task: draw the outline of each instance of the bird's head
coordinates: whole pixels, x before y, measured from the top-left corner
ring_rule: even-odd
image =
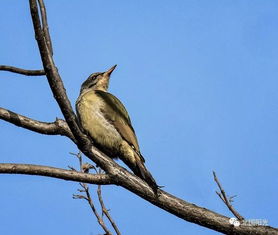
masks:
[[[110,76],[116,67],[118,65],[115,65],[105,72],[99,72],[91,74],[83,84],[82,84],[80,92],[81,93],[89,89],[98,90],[107,91],[109,84],[109,82]]]

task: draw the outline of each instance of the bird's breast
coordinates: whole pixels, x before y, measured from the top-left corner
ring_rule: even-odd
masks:
[[[103,110],[105,110],[105,103],[103,99],[96,95],[94,91],[89,91],[80,96],[77,101],[76,104],[77,113],[81,124],[83,128],[91,137],[95,142],[105,148],[107,148],[111,151],[113,151],[119,147],[122,141],[122,138],[112,123],[107,120],[103,114]]]

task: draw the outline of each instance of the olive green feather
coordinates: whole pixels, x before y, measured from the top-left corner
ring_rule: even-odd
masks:
[[[106,105],[102,108],[102,112],[106,119],[115,127],[122,137],[124,139],[132,146],[134,147],[134,149],[142,159],[144,163],[146,161],[145,160],[141,154],[140,151],[137,138],[136,137],[135,132],[133,128],[127,111],[124,106],[118,98],[111,94],[100,90],[96,90],[95,93],[97,95],[102,99],[103,99]]]

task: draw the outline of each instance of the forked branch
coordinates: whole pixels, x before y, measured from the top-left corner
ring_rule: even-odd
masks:
[[[245,219],[233,208],[232,203],[231,205],[232,199],[234,197],[230,197],[228,200],[228,197],[227,197],[225,192],[218,179],[215,172],[213,170],[213,173],[214,179],[217,184],[219,188],[220,192],[216,191],[216,193],[219,197],[224,203],[228,208],[234,215],[237,219],[241,221]]]
[[[112,234],[106,225],[104,220],[103,218],[103,214],[104,210],[106,210],[104,203],[102,199],[101,191],[99,191],[100,186],[99,184],[97,192],[99,200],[102,210],[102,216],[99,214],[95,206],[90,193],[88,185],[84,183],[80,183],[80,186],[83,188],[78,190],[81,193],[85,193],[85,197],[83,194],[74,194],[73,197],[75,199],[82,199],[86,200],[89,204],[99,224],[103,229],[107,235],[112,235]],[[77,157],[79,161],[79,164],[80,172],[89,172],[90,169],[95,169],[97,174],[102,174],[102,170],[97,171],[97,169],[93,166],[87,163],[83,164],[83,160],[81,152],[77,153],[79,154],[70,153],[73,155]],[[114,229],[116,231],[117,235],[121,235],[116,225],[107,211],[107,212],[109,216],[109,221]]]
[[[102,196],[101,185],[98,185],[98,187],[97,191],[98,197],[102,210],[102,214],[105,215],[111,224],[117,235],[121,235],[121,234],[116,224],[110,214],[108,209],[105,206]]]
[[[32,18],[33,25],[35,33],[35,37],[37,41],[42,61],[43,65],[50,87],[55,98],[75,138],[78,142],[80,140],[84,144],[89,144],[90,140],[82,133],[77,123],[77,119],[73,110],[70,102],[68,98],[61,78],[55,65],[49,45],[52,45],[48,30],[48,25],[46,25],[46,20],[40,21],[39,13],[38,9],[37,0],[29,0],[30,6],[30,10]],[[41,4],[40,9],[41,12],[46,15],[44,8],[44,4]],[[45,34],[49,36],[47,39],[45,36]],[[47,30],[47,33],[44,32]]]

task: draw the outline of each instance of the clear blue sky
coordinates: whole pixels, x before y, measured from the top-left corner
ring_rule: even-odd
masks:
[[[149,169],[160,185],[165,185],[165,190],[188,201],[226,215],[232,216],[215,193],[217,187],[213,181],[212,170],[216,171],[228,195],[236,195],[234,206],[246,219],[267,219],[271,226],[278,226],[277,186],[278,142],[278,45],[278,2],[274,0],[186,1],[111,1],[54,1],[46,0],[50,32],[52,37],[56,63],[65,85],[69,97],[73,104],[78,96],[80,85],[91,73],[105,70],[115,64],[119,64],[111,79],[110,92],[119,97],[128,109]],[[0,175],[1,194],[0,199],[0,234],[42,234],[95,235],[102,232],[85,201],[71,199],[79,184],[55,179],[31,176]],[[156,207],[117,186],[105,186],[103,190],[103,197],[114,218],[123,234],[215,234],[215,232],[181,220]],[[76,147],[66,138],[58,136],[46,136],[31,132],[0,120],[0,160],[6,163],[31,163],[65,168],[69,165],[77,167],[77,162],[68,152],[77,152]],[[0,63],[31,69],[42,68],[29,13],[28,1],[5,0],[1,2],[0,15],[1,40],[0,47]],[[62,116],[44,77],[26,77],[6,72],[0,72],[0,106],[38,120],[51,122]]]

